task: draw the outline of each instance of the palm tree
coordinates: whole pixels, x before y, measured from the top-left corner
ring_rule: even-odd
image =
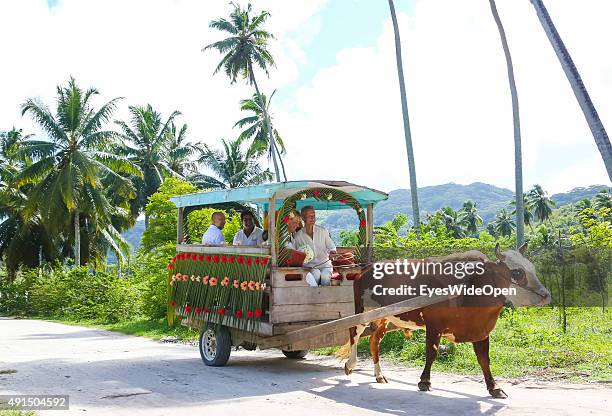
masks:
[[[550,198],[540,185],[536,184],[530,191],[527,197],[528,207],[529,210],[533,211],[536,217],[541,222],[546,221],[550,216],[552,212],[552,208],[556,206],[555,202]]]
[[[578,71],[571,57],[549,15],[546,8],[541,0],[531,0],[541,24],[556,54],[585,117],[604,162],[610,180],[612,181],[612,147],[610,140]]]
[[[213,172],[214,176],[203,174],[198,174],[191,179],[200,188],[211,188],[222,189],[261,184],[272,180],[272,174],[268,169],[262,170],[255,158],[256,149],[250,148],[244,153],[241,149],[241,140],[222,140],[223,147],[222,151],[212,149],[205,144],[197,161],[201,164]]]
[[[458,214],[459,221],[462,226],[466,227],[466,231],[471,235],[475,235],[478,230],[478,226],[483,223],[483,219],[478,213],[478,211],[474,202],[470,200],[466,200]]]
[[[400,89],[400,95],[402,107],[405,140],[408,162],[413,218],[414,228],[416,232],[417,239],[420,238],[420,214],[418,200],[418,194],[415,165],[408,110],[402,60],[400,36],[393,0],[389,0],[389,5],[394,31],[397,69]]]
[[[612,195],[608,189],[603,189],[593,197],[593,207],[597,209],[608,208],[612,208]]]
[[[530,228],[533,232],[532,222],[533,224],[533,213],[527,208],[528,204],[527,194],[523,194],[523,204],[524,210],[523,212],[524,224],[530,227]],[[516,199],[515,199],[510,202],[510,205],[516,207]],[[516,216],[516,208],[512,210],[511,214],[515,216]]]
[[[141,175],[132,163],[108,151],[116,144],[117,133],[102,128],[109,120],[119,99],[115,98],[96,109],[91,104],[91,99],[99,93],[96,89],[81,90],[72,77],[65,87],[57,86],[57,103],[55,115],[41,102],[35,99],[27,99],[22,106],[22,114],[29,114],[47,135],[49,140],[25,140],[17,153],[17,157],[30,157],[34,162],[23,169],[15,178],[15,186],[33,185],[23,210],[23,215],[27,222],[39,214],[49,232],[60,233],[70,229],[69,224],[73,225],[74,257],[76,266],[81,265],[81,227],[95,225],[97,231],[110,238],[112,231],[111,216],[115,210],[106,197],[101,180],[112,181],[120,194],[133,195],[134,191],[130,182],[118,173]]]
[[[495,0],[489,0],[491,11],[497,26],[505,57],[511,97],[513,116],[514,142],[515,158],[515,209],[517,240],[517,247],[521,246],[524,242],[524,228],[525,210],[523,198],[522,161],[521,138],[519,108],[518,95],[514,75],[513,65],[504,29],[496,7]]]
[[[237,4],[232,2],[233,9],[228,20],[224,18],[211,21],[209,27],[228,33],[229,37],[206,46],[202,50],[215,49],[224,56],[214,71],[215,74],[223,68],[226,74],[230,78],[231,84],[235,83],[239,76],[255,87],[255,92],[260,104],[269,138],[270,148],[277,182],[281,181],[277,158],[281,157],[274,137],[269,115],[255,78],[254,65],[256,65],[269,76],[268,66],[275,66],[274,60],[267,48],[269,40],[275,37],[262,28],[270,15],[267,11],[252,14],[252,6],[249,2],[247,7],[243,9]]]
[[[169,127],[167,133],[167,147],[168,157],[167,155],[169,169],[180,176],[185,176],[186,173],[193,171],[195,167],[191,157],[195,155],[197,151],[197,148],[194,144],[186,143],[187,128],[188,128],[187,124],[183,124],[179,130],[173,121]]]
[[[174,120],[181,112],[175,111],[163,122],[161,114],[153,109],[150,104],[145,106],[129,106],[131,116],[130,125],[123,121],[115,121],[121,130],[124,141],[121,146],[117,147],[116,152],[138,167],[143,175],[132,177],[137,193],[132,205],[132,215],[137,216],[141,213],[148,202],[148,198],[157,191],[165,176],[173,176],[173,171],[170,166],[169,157],[170,128]],[[148,227],[148,215],[145,213],[145,228]]]
[[[42,260],[53,260],[57,254],[54,238],[47,232],[38,213],[26,218],[23,214],[28,201],[28,193],[32,187],[30,183],[19,187],[14,185],[16,175],[32,162],[27,158],[18,157],[22,141],[32,136],[28,135],[24,136],[21,130],[12,129],[11,131],[0,133],[0,255],[3,259],[7,272],[8,281],[13,281],[19,266],[35,267],[39,266]]]
[[[454,238],[461,238],[465,237],[465,230],[463,227],[463,223],[460,218],[459,212],[450,207],[442,207],[438,212],[442,219],[446,227],[447,231],[452,233]]]
[[[267,153],[269,160],[272,156],[272,147],[270,144],[269,135],[267,131],[267,125],[263,110],[256,94],[252,98],[246,99],[241,101],[241,110],[254,113],[238,121],[233,127],[246,128],[240,133],[239,140],[252,140],[251,146],[255,148],[259,154]],[[282,139],[277,129],[273,128],[273,134],[277,145],[280,149],[281,154],[285,154],[286,150]],[[265,95],[261,95],[261,101],[266,107],[266,111],[270,120],[270,125],[273,118],[270,112],[270,105],[276,90],[271,95],[268,101]],[[279,157],[285,181],[286,175],[283,160]]]
[[[22,142],[31,138],[31,134],[24,135],[22,129],[18,129],[14,128],[5,132],[0,132],[0,163],[3,168],[7,168],[14,171],[20,166],[17,166],[25,162],[23,158],[18,158],[17,154]]]
[[[497,235],[508,237],[511,235],[516,226],[515,222],[512,220],[512,216],[505,210],[507,209],[502,209],[496,216],[494,223],[495,231]]]

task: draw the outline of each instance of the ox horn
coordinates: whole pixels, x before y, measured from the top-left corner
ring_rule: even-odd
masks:
[[[500,246],[499,242],[497,242],[495,248],[495,254],[497,258],[501,261],[505,260],[504,259],[504,257],[500,250]]]
[[[525,242],[518,248],[518,250],[520,253],[520,254],[524,255],[524,254],[527,250],[528,244],[529,243]]]

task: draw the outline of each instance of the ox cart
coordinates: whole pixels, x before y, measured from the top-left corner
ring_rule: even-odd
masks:
[[[388,198],[386,193],[346,182],[334,181],[296,181],[183,195],[171,198],[178,209],[176,256],[169,263],[168,306],[168,320],[180,319],[181,324],[200,331],[199,347],[202,360],[208,366],[223,366],[228,362],[232,346],[254,349],[278,348],[289,358],[303,358],[309,349],[343,345],[349,341],[349,328],[387,316],[402,313],[444,300],[449,296],[412,298],[392,305],[356,314],[353,281],[372,260],[373,226],[373,211],[375,204]],[[289,225],[291,215],[304,206],[312,206],[317,210],[351,209],[355,212],[356,244],[352,247],[336,247],[339,254],[351,253],[352,262],[334,267],[334,285],[311,287],[306,283],[306,276],[310,269],[291,264],[291,250],[286,248],[290,235]],[[203,208],[212,208],[239,211],[252,210],[257,219],[263,213],[263,226],[269,238],[260,246],[206,246],[198,243],[200,235],[189,235],[189,222],[195,212]]]

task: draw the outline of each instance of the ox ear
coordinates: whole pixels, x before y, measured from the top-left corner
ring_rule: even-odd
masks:
[[[505,258],[504,257],[500,250],[500,246],[499,242],[497,242],[495,248],[495,254],[498,260],[503,261],[504,261]]]
[[[528,247],[528,243],[526,242],[525,241],[518,249],[519,252],[522,256],[526,252]]]

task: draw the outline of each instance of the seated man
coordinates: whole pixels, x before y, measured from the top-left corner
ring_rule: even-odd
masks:
[[[301,211],[301,215],[305,226],[296,233],[293,243],[296,249],[301,250],[305,245],[310,246],[314,254],[314,258],[303,266],[307,267],[311,267],[311,271],[307,274],[306,279],[307,283],[311,286],[318,286],[319,282],[322,286],[328,286],[331,282],[331,277],[333,270],[331,261],[329,256],[336,253],[336,247],[332,240],[328,231],[323,227],[316,225],[316,215],[314,207],[310,206],[304,206]]]
[[[221,212],[213,212],[211,220],[211,224],[207,230],[204,234],[202,238],[202,244],[212,246],[220,246],[225,244],[225,239],[222,230],[224,228],[226,220],[225,215]]]
[[[243,211],[241,214],[241,222],[243,228],[236,233],[233,241],[233,245],[252,246],[257,246],[262,244],[264,240],[263,237],[263,231],[261,228],[255,227],[255,224],[253,214],[249,211]]]

